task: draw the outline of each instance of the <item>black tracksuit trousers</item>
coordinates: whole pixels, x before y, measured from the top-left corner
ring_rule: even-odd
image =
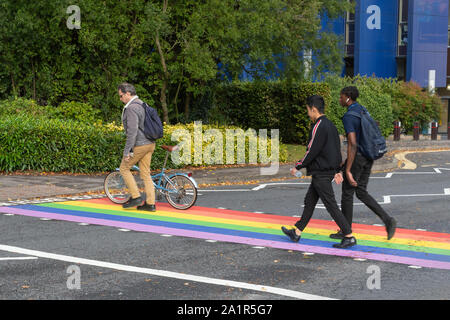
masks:
[[[320,198],[328,211],[336,223],[345,235],[352,233],[351,226],[340,210],[337,204],[332,186],[332,182],[334,175],[317,175],[312,174],[312,181],[304,200],[305,207],[301,218],[295,225],[300,231],[304,230],[311,218],[316,205],[319,199]]]
[[[389,222],[391,218],[372,196],[367,191],[367,187],[373,164],[374,161],[366,158],[357,152],[351,170],[354,180],[358,183],[357,187],[351,186],[345,174],[344,175],[344,180],[342,190],[341,208],[343,213],[350,225],[352,224],[353,214],[353,202],[354,194],[356,193],[357,198],[361,201],[377,215],[385,224]]]

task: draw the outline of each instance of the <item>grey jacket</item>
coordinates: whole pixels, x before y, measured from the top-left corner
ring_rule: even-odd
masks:
[[[145,111],[143,107],[143,101],[138,98],[136,98],[126,107],[123,113],[122,121],[123,125],[126,135],[126,142],[123,154],[124,157],[130,154],[135,146],[139,146],[153,143],[155,142],[146,138],[144,134],[144,129]]]

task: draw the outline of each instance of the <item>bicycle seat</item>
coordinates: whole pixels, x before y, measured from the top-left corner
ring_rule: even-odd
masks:
[[[160,146],[165,150],[169,152],[170,152],[174,151],[178,149],[178,145],[172,146],[164,145]]]

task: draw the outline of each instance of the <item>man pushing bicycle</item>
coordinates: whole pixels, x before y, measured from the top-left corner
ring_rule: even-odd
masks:
[[[125,105],[122,114],[122,121],[126,136],[126,142],[120,167],[120,172],[131,195],[130,199],[122,205],[125,208],[137,207],[138,210],[152,211],[156,211],[155,204],[155,191],[150,172],[150,167],[152,155],[155,149],[155,141],[148,139],[144,133],[145,116],[146,114],[144,102],[137,97],[136,91],[133,85],[127,83],[123,83],[118,86],[118,92],[120,99]],[[140,176],[144,183],[146,198],[144,205],[136,182],[130,170],[137,162],[140,170]]]

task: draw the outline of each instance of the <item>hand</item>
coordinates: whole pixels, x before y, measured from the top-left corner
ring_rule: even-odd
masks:
[[[295,175],[298,171],[294,166],[292,169],[291,167],[290,173],[295,176]]]
[[[337,173],[336,173],[334,177],[334,180],[337,185],[341,184],[343,181],[343,176],[341,172]]]
[[[124,160],[127,162],[131,160],[131,156],[129,155],[128,155],[124,157]]]
[[[354,179],[352,173],[349,171],[347,171],[346,174],[348,180],[351,186],[356,187],[357,187],[357,183]]]

